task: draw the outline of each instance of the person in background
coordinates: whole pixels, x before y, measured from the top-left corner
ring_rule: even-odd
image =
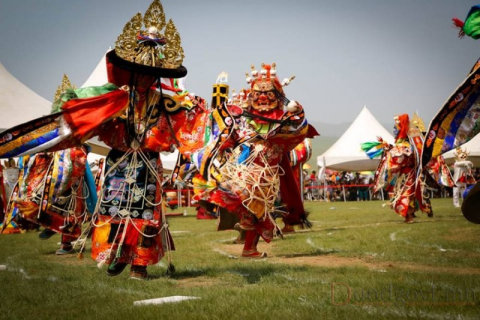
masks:
[[[473,163],[467,159],[469,154],[466,149],[464,151],[460,147],[455,150],[456,160],[454,166],[454,171],[453,178],[455,185],[453,188],[453,203],[455,207],[460,208],[460,198],[464,199],[463,198],[463,194],[468,185],[474,185],[476,182],[472,171]]]
[[[332,202],[336,200],[336,187],[338,183],[339,179],[338,172],[333,171],[331,175],[329,181],[328,179],[329,185],[329,198]]]
[[[368,186],[368,182],[366,177],[363,177],[359,176],[359,183],[357,184],[362,185],[358,187],[358,191],[359,201],[366,201],[370,200],[369,197]]]
[[[352,187],[349,187],[349,194],[348,201],[357,201],[358,197],[358,185],[361,183],[362,179],[359,172],[356,172],[355,176],[351,181]]]
[[[330,180],[332,184],[332,185],[336,185],[339,179],[338,174],[337,172],[332,172],[331,177],[330,175]]]
[[[419,172],[420,161],[418,157],[418,145],[414,143],[421,140],[422,134],[419,129],[410,125],[410,119],[407,113],[395,117],[395,125],[394,129],[395,137],[395,145],[385,145],[385,150],[379,165],[376,171],[376,177],[378,177],[374,183],[374,193],[377,192],[386,185],[387,189],[390,194],[390,206],[396,213],[404,218],[404,223],[414,223],[415,213],[420,210],[428,215],[428,217],[433,217],[433,212],[429,198],[424,196],[425,183],[422,178],[423,173]]]
[[[476,181],[480,181],[480,168],[475,168],[473,174]]]

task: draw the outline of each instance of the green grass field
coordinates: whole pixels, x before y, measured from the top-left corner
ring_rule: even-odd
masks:
[[[381,201],[361,202],[306,202],[314,228],[287,235],[268,244],[261,241],[258,247],[268,253],[268,259],[252,260],[238,258],[242,246],[231,244],[237,234],[233,231],[216,232],[216,220],[196,220],[193,209],[188,207],[189,216],[168,218],[177,249],[171,256],[177,271],[166,277],[166,259],[154,266],[149,267],[149,278],[145,281],[129,280],[128,270],[116,277],[109,277],[90,259],[88,248],[82,261],[74,255],[55,256],[59,235],[45,241],[38,240],[38,232],[0,236],[0,295],[0,319],[272,319],[393,319],[414,318],[437,319],[478,319],[480,307],[480,226],[469,223],[452,204],[452,199],[433,199],[435,217],[430,219],[420,213],[417,223],[407,224]],[[178,295],[199,297],[200,299],[160,305],[134,306],[134,301]]]

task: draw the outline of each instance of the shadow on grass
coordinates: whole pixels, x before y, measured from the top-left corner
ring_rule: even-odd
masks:
[[[149,279],[158,279],[167,277],[171,279],[178,280],[194,278],[199,277],[204,277],[208,274],[212,272],[211,268],[207,268],[205,269],[182,269],[180,270],[176,269],[173,272],[167,271],[163,273],[159,274],[153,274],[149,275]]]
[[[276,257],[281,258],[295,258],[304,257],[321,256],[325,256],[331,254],[340,252],[341,251],[334,249],[330,249],[332,250],[316,250],[310,253],[296,253],[281,255],[276,255]]]
[[[179,270],[169,274],[162,273],[160,274],[149,274],[149,280],[153,280],[167,278],[178,281],[182,280],[186,280],[195,282],[195,278],[204,279],[209,279],[209,282],[221,281],[219,279],[229,278],[233,275],[242,277],[247,284],[257,284],[265,277],[276,274],[281,270],[284,270],[284,266],[273,264],[259,263],[251,261],[243,265],[223,266],[217,266],[213,268],[207,268],[192,270]],[[303,270],[306,266],[301,266],[299,267],[295,267],[296,269]]]
[[[194,281],[195,278],[207,278],[213,281],[217,281],[214,279],[221,279],[226,276],[226,274],[241,276],[247,284],[256,284],[261,282],[262,278],[277,274],[279,270],[283,270],[284,267],[277,265],[264,264],[260,265],[256,264],[254,265],[237,265],[229,267],[211,268],[195,270],[185,270],[177,271],[168,275],[162,274],[148,275],[148,280],[154,280],[164,278],[166,277],[175,280],[185,280]],[[306,266],[301,266],[294,269],[304,270]]]
[[[255,284],[260,282],[263,277],[276,273],[278,270],[278,266],[271,265],[267,265],[257,266],[253,267],[249,265],[247,266],[241,266],[239,265],[232,268],[225,269],[226,272],[242,276],[248,284]]]
[[[44,252],[39,252],[39,255],[42,256],[56,256],[56,253],[55,255],[57,249],[56,249],[52,251],[51,250],[43,251]]]

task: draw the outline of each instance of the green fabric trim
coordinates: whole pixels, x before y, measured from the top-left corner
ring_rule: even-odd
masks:
[[[210,142],[212,130],[212,125],[211,125],[213,120],[211,119],[213,118],[211,112],[208,116],[208,120],[206,121],[210,124],[205,127],[204,140],[204,145],[206,145]]]
[[[470,14],[465,22],[463,29],[463,30],[467,36],[471,37],[474,39],[479,39],[480,37],[480,10],[477,10]]]
[[[254,122],[256,121],[251,119],[246,121],[254,128],[254,130],[259,134],[265,134],[269,133],[270,129],[270,124],[266,123],[267,124],[261,124]]]
[[[373,148],[376,147],[382,143],[378,142],[364,142],[366,143],[361,143],[361,147],[362,151],[368,151]]]
[[[66,92],[61,95],[59,99],[55,101],[52,105],[51,113],[55,113],[60,111],[63,104],[70,100],[74,99],[78,99],[94,97],[102,95],[113,91],[119,88],[112,83],[108,83],[102,86],[96,86],[80,88],[76,89],[70,88],[66,90]]]

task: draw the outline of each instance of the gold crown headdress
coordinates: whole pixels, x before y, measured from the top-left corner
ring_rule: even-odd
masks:
[[[154,0],[146,11],[144,16],[138,13],[126,24],[121,35],[119,35],[115,44],[115,53],[121,58],[130,62],[154,67],[172,69],[178,68],[182,65],[184,57],[184,52],[181,43],[181,39],[176,27],[171,19],[166,23],[163,7],[159,0]],[[146,29],[142,31],[142,22]]]
[[[417,112],[415,112],[412,117],[411,122],[410,120],[411,125],[412,125],[417,128],[422,132],[426,132],[425,126],[423,121],[420,117]]]
[[[295,79],[295,75],[289,78],[286,78],[280,83],[276,75],[277,74],[276,69],[276,64],[272,63],[271,65],[267,65],[264,63],[261,64],[262,68],[259,74],[252,63],[251,68],[251,77],[247,71],[246,76],[246,82],[250,85],[255,82],[261,79],[266,80],[270,80],[278,90],[279,88],[289,85],[291,81]]]
[[[67,75],[65,73],[62,79],[62,82],[57,88],[53,101],[57,101],[63,93],[65,93],[67,89],[73,88],[71,89],[75,89],[77,88],[73,85],[71,83]]]
[[[72,95],[69,95],[69,97],[63,97],[62,95],[66,94],[68,89],[76,89],[76,86],[72,85],[67,75],[65,73],[64,75],[61,84],[58,86],[54,97],[53,103],[51,107],[51,113],[55,113],[60,111],[63,104],[64,103],[70,98],[72,98]]]
[[[286,97],[282,87],[289,85],[291,81],[295,79],[295,75],[289,78],[285,78],[281,83],[277,76],[276,66],[275,62],[269,65],[262,63],[262,68],[259,74],[252,63],[251,68],[251,76],[246,74],[247,78],[246,79],[252,90],[274,90],[279,100],[281,100],[282,104],[288,106],[291,101]]]
[[[250,91],[249,89],[242,88],[238,93],[234,90],[232,90],[232,97],[230,103],[237,106],[244,108],[248,107],[247,106],[247,98]]]

